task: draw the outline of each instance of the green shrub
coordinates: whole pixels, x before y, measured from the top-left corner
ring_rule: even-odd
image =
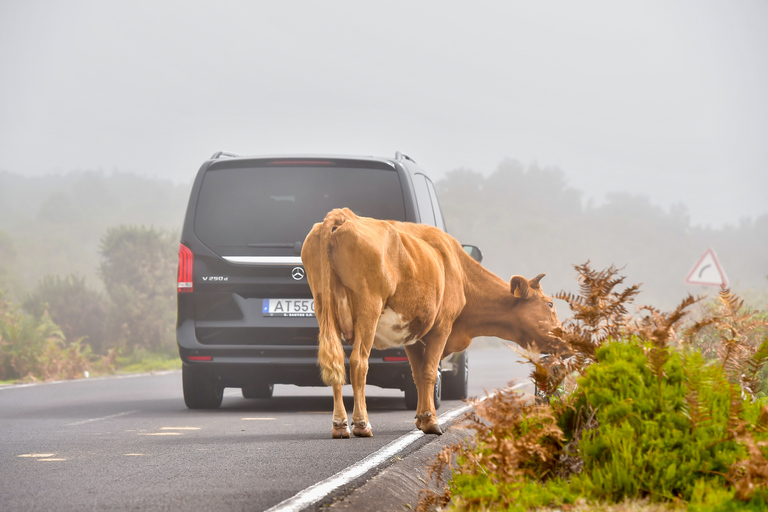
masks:
[[[580,275],[580,295],[556,294],[572,308],[575,315],[552,333],[569,345],[574,355],[565,360],[556,354],[545,358],[535,354],[522,354],[535,367],[530,375],[537,388],[537,406],[506,389],[476,406],[476,413],[467,417],[465,424],[476,432],[473,440],[445,448],[431,468],[440,486],[447,467],[454,467],[451,485],[443,484],[443,492],[423,491],[418,510],[452,503],[453,510],[524,510],[538,507],[563,506],[587,500],[599,510],[617,504],[652,503],[662,508],[683,506],[699,511],[768,510],[768,401],[765,397],[765,368],[768,357],[768,340],[765,336],[768,314],[744,308],[741,300],[724,287],[714,305],[694,323],[684,324],[689,307],[700,300],[689,296],[671,313],[663,313],[652,307],[641,307],[639,316],[629,316],[626,305],[637,295],[638,287],[614,291],[623,281],[614,267],[597,273],[586,264],[575,267]]]
[[[585,432],[579,445],[579,452],[584,462],[583,472],[573,477],[570,487],[591,498],[617,502],[627,497],[649,497],[653,501],[678,499],[691,502],[701,497],[695,492],[698,486],[705,485],[707,489],[726,489],[731,485],[726,475],[736,462],[747,457],[747,450],[732,432],[735,421],[740,418],[759,439],[767,438],[765,433],[755,430],[764,401],[751,402],[740,397],[740,389],[727,381],[720,367],[716,365],[705,365],[700,353],[694,352],[684,355],[669,349],[660,388],[648,362],[649,345],[642,346],[637,339],[626,343],[616,342],[606,344],[596,351],[598,363],[590,366],[580,380],[576,408],[587,407],[597,411],[598,428]],[[734,412],[732,400],[734,393],[738,393],[738,410]]]
[[[719,364],[706,364],[700,353],[667,348],[661,378],[648,362],[653,345],[635,337],[617,342],[608,341],[595,350],[595,362],[586,369],[567,408],[554,417],[549,407],[525,403],[522,397],[506,389],[475,407],[478,413],[468,418],[467,426],[476,432],[475,442],[453,446],[440,455],[444,464],[457,455],[453,477],[444,495],[433,494],[423,504],[452,504],[452,510],[472,511],[499,510],[517,511],[573,504],[581,499],[593,503],[620,503],[633,500],[686,505],[700,511],[768,510],[768,490],[758,474],[768,468],[765,457],[768,443],[768,401],[742,397],[738,384],[729,382]],[[578,473],[559,477],[556,462],[566,460],[564,447],[578,437],[577,456],[584,463]],[[590,411],[590,428],[582,429],[584,415],[576,411]],[[749,480],[751,492],[739,492],[739,482]],[[557,417],[560,430],[549,422]]]
[[[45,380],[82,377],[83,373],[91,367],[92,354],[89,346],[82,344],[79,339],[67,345],[61,330],[45,312],[40,318],[19,312],[17,308],[0,298],[0,380]]]

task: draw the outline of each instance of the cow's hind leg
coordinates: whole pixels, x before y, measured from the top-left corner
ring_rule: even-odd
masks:
[[[354,408],[352,418],[352,433],[358,437],[373,437],[372,428],[368,418],[365,396],[365,387],[369,364],[368,362],[374,339],[376,325],[382,308],[377,304],[358,305],[359,313],[354,326],[356,334],[352,352],[350,356],[350,378],[353,389],[354,399]],[[362,314],[364,310],[368,315]]]
[[[342,386],[339,384],[332,386],[334,399],[334,410],[332,426],[332,438],[337,439],[350,437],[350,431],[348,425],[348,421],[342,395]]]
[[[350,357],[350,369],[354,398],[354,407],[352,419],[352,433],[358,437],[373,437],[372,428],[368,418],[365,397],[365,389],[368,366],[368,357],[371,349],[365,351],[359,350],[356,345]]]
[[[342,386],[339,384],[332,386],[334,399],[334,410],[332,428],[332,436],[334,439],[350,437],[350,431],[348,425],[348,420],[342,396]]]

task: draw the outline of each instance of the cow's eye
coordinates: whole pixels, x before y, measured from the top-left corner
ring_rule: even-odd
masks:
[[[548,302],[547,304],[551,309],[553,306],[553,302]]]

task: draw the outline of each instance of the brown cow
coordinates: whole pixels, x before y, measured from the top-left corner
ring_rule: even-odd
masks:
[[[426,433],[441,434],[434,405],[433,392],[440,360],[450,354],[466,349],[475,336],[494,336],[513,341],[526,348],[537,348],[544,352],[563,351],[560,342],[549,333],[560,324],[551,298],[544,294],[539,284],[542,274],[531,280],[516,275],[507,283],[474,261],[454,238],[436,228],[425,225],[359,217],[347,208],[330,211],[322,223],[315,224],[304,242],[301,255],[313,296],[320,329],[318,360],[324,382],[333,387],[334,409],[332,434],[334,438],[349,437],[347,417],[341,394],[346,375],[342,340],[353,345],[349,363],[354,396],[353,435],[364,437],[372,436],[364,395],[370,350],[405,346],[418,392],[416,426]]]

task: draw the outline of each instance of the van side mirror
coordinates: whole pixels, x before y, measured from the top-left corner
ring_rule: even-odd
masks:
[[[466,253],[476,261],[481,264],[483,257],[482,251],[477,247],[473,245],[462,245],[462,247]]]

